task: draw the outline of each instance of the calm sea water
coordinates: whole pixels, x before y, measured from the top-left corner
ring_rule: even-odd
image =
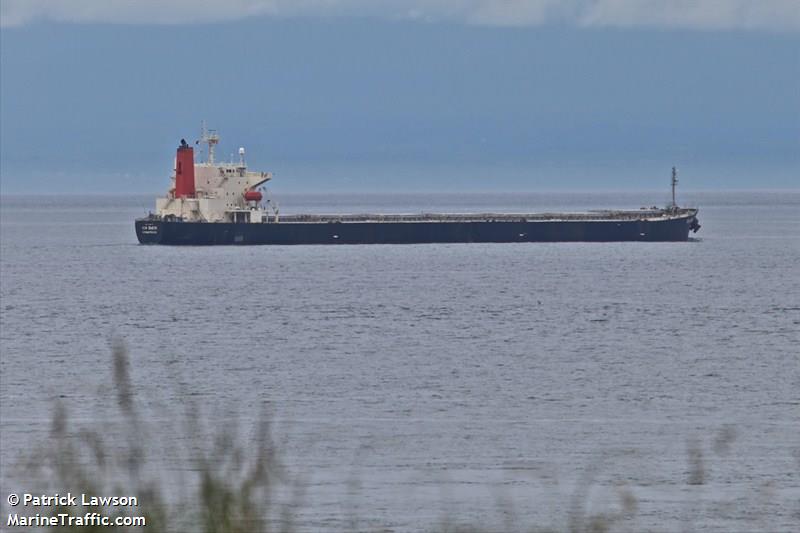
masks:
[[[31,490],[32,482],[16,464],[26,451],[46,440],[55,401],[62,401],[77,427],[114,421],[109,339],[120,336],[129,346],[138,405],[148,422],[151,458],[159,465],[166,486],[191,470],[183,421],[190,405],[199,409],[210,433],[235,423],[245,441],[251,426],[267,408],[288,475],[304,488],[300,506],[293,510],[300,529],[350,529],[355,518],[358,527],[407,531],[431,529],[444,520],[482,525],[495,530],[538,527],[566,528],[574,504],[593,513],[619,512],[621,491],[634,495],[637,508],[613,527],[625,531],[798,531],[800,522],[800,193],[685,193],[686,203],[700,205],[702,229],[693,243],[489,244],[297,247],[145,247],[137,245],[132,221],[151,205],[150,197],[2,198],[0,234],[0,452],[3,492]],[[282,197],[282,211],[512,211],[630,207],[664,202],[663,193]],[[108,431],[105,437],[113,448],[126,432]],[[703,484],[688,483],[701,466]]]

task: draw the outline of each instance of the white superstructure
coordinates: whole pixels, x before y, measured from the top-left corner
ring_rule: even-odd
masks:
[[[194,162],[194,150],[183,140],[177,154],[171,178],[171,186],[167,195],[156,199],[156,216],[168,219],[174,218],[186,221],[221,222],[244,222],[261,223],[269,220],[269,206],[261,203],[263,196],[258,187],[270,180],[273,176],[268,172],[254,172],[247,169],[244,148],[238,148],[239,161],[221,162],[215,161],[215,148],[220,138],[214,130],[207,130],[203,127],[201,141],[207,145],[207,157],[205,162]],[[189,173],[187,168],[181,168],[181,163],[188,167],[190,160],[194,171]],[[273,207],[273,217],[277,220],[277,208]]]

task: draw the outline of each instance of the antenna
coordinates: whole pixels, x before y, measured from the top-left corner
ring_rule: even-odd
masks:
[[[677,208],[676,199],[676,187],[678,182],[677,175],[677,170],[674,165],[672,168],[671,191],[672,189],[672,201],[671,208]]]
[[[207,130],[205,119],[201,123],[201,141],[208,145],[208,155],[207,164],[213,165],[215,161],[215,147],[219,141],[219,136],[215,130]]]

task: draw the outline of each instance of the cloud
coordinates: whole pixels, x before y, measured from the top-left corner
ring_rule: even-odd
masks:
[[[580,24],[587,26],[616,26],[620,27],[649,26],[718,30],[727,29],[741,29],[754,30],[758,29],[800,31],[800,0],[602,0],[594,2],[585,2],[586,8],[581,12]]]
[[[582,27],[648,27],[711,30],[737,29],[779,31],[800,31],[800,0],[3,0],[0,4],[0,25],[7,27],[20,26],[39,20],[79,23],[157,24],[189,24],[231,21],[254,16],[288,17],[369,17],[455,23],[490,26],[534,26],[548,24],[558,24]]]

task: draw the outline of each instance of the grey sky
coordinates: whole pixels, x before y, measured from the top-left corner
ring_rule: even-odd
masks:
[[[75,192],[158,191],[164,188],[177,139],[196,136],[201,118],[221,130],[224,154],[246,145],[251,166],[277,172],[275,190],[422,190],[660,187],[672,164],[680,166],[685,183],[696,188],[795,188],[800,170],[800,3],[793,1],[635,1],[629,0],[496,2],[476,0],[384,2],[348,1],[110,1],[22,2],[2,0],[0,43],[0,169],[2,192]]]
[[[2,23],[9,27],[43,19],[64,22],[99,23],[175,24],[221,22],[254,16],[291,17],[307,16],[346,17],[367,17],[434,22],[453,22],[479,25],[522,26],[562,23],[585,27],[627,27],[646,26],[670,28],[800,30],[800,11],[797,0],[225,0],[58,0],[4,0],[2,4]]]

